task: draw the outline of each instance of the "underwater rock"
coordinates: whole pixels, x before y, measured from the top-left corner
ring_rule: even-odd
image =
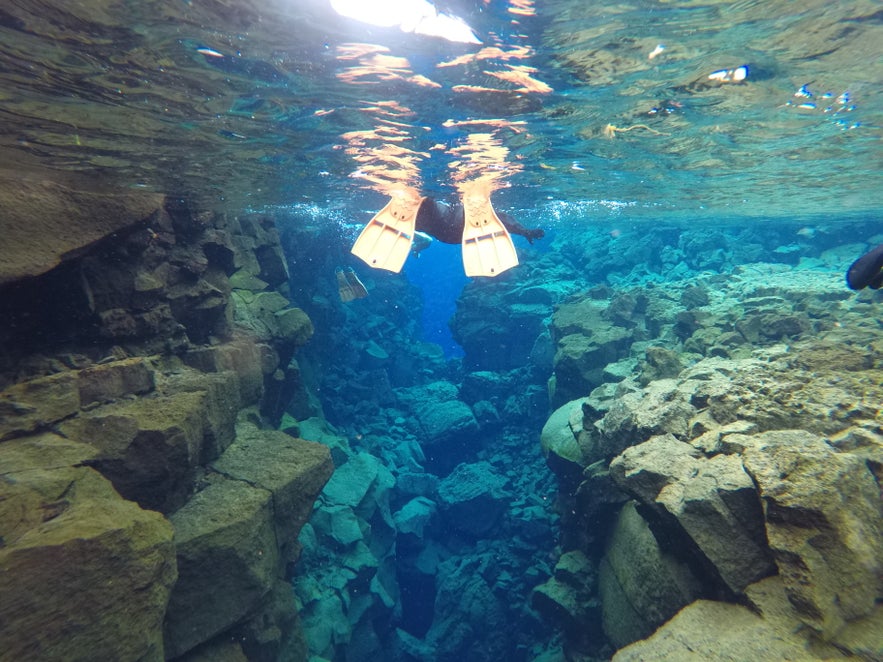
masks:
[[[596,329],[588,336],[573,334],[562,337],[558,342],[558,347],[554,359],[556,380],[555,385],[554,402],[558,403],[584,396],[603,383],[603,373],[607,364],[615,362],[624,357],[632,341],[631,331],[621,327],[608,326]]]
[[[248,662],[248,659],[243,651],[241,644],[236,641],[231,641],[224,638],[218,638],[202,645],[191,651],[186,655],[179,658],[180,662]]]
[[[263,291],[269,288],[269,284],[244,269],[239,269],[230,276],[230,285],[232,290],[247,290],[255,293]]]
[[[169,517],[174,527],[179,578],[170,597],[165,624],[165,646],[168,657],[177,657],[235,624],[249,614],[270,590],[278,570],[278,551],[272,523],[272,495],[269,491],[251,486],[239,480],[220,479],[194,495],[183,508]]]
[[[680,297],[680,304],[688,310],[708,305],[711,302],[707,287],[698,285],[689,285],[682,290]]]
[[[644,386],[655,380],[673,378],[677,377],[683,368],[683,364],[679,353],[659,346],[650,346],[645,349],[645,360],[641,366],[641,371],[638,378],[639,383]]]
[[[65,372],[20,382],[0,392],[0,440],[30,433],[49,426],[71,416],[79,411],[80,405],[79,383],[75,372]]]
[[[278,330],[276,337],[283,341],[291,343],[298,347],[304,345],[313,335],[314,329],[311,321],[304,311],[298,308],[286,308],[274,313],[275,323]]]
[[[397,530],[401,534],[410,534],[419,539],[424,538],[424,530],[429,524],[436,510],[436,503],[425,497],[418,497],[409,501],[398,511],[393,515]]]
[[[202,457],[204,432],[202,417],[204,393],[180,393],[173,396],[142,398],[132,401],[109,404],[81,415],[61,425],[61,430],[73,439],[94,445],[100,451],[90,463],[112,482],[123,497],[135,501],[145,508],[167,513],[180,507],[191,493],[196,475],[195,470]]]
[[[701,595],[702,585],[685,564],[661,548],[646,522],[636,510],[634,501],[623,505],[609,539],[599,570],[599,586],[604,632],[615,647],[619,648],[650,635],[659,626],[688,604]]]
[[[197,212],[183,199],[166,200],[148,219],[127,214],[127,196],[95,199],[93,229],[108,219],[116,223],[100,241],[84,226],[65,262],[37,277],[4,285],[0,294],[2,364],[0,410],[0,466],[2,473],[42,460],[65,472],[72,463],[95,480],[71,476],[49,505],[30,500],[21,511],[45,531],[60,530],[73,513],[91,518],[72,534],[72,547],[61,538],[54,554],[28,557],[43,564],[28,571],[63,593],[47,597],[21,573],[1,592],[10,597],[22,586],[43,604],[29,608],[15,601],[14,608],[41,620],[39,624],[0,617],[0,627],[13,622],[25,632],[46,632],[28,646],[53,645],[45,655],[35,650],[15,657],[48,659],[57,654],[66,659],[160,659],[181,654],[213,638],[235,637],[248,659],[276,659],[294,621],[290,597],[280,599],[279,580],[299,550],[293,538],[331,469],[327,450],[319,447],[321,458],[310,458],[309,446],[282,433],[250,434],[240,429],[239,445],[234,444],[234,422],[243,406],[258,405],[280,364],[287,365],[295,344],[304,342],[312,327],[304,313],[288,304],[285,266],[272,221],[246,222],[219,214]],[[269,320],[265,343],[242,324],[234,329],[229,276],[239,269],[242,286],[260,287],[260,292],[237,290]],[[108,475],[123,495],[177,517],[181,578],[168,601],[175,565],[170,525],[153,512],[143,519],[136,504],[122,500],[106,480]],[[87,220],[73,204],[42,225],[64,221],[58,236],[39,238],[50,251]],[[65,614],[65,641],[56,645],[49,606],[60,612],[68,604],[76,613]],[[98,506],[81,507],[78,499],[92,498],[93,484],[105,484],[108,497]],[[168,602],[166,632],[172,643],[164,655],[161,625]],[[157,531],[156,521],[166,527],[162,545],[146,540]],[[4,530],[2,555],[13,550],[14,535]],[[0,248],[0,273],[12,253]],[[265,297],[271,284],[279,286],[274,297]],[[256,408],[242,419],[260,420]],[[51,427],[70,439],[40,431]],[[90,640],[87,650],[74,630]],[[231,453],[207,468],[226,449]],[[26,472],[36,481],[42,470]]]
[[[425,451],[437,446],[443,449],[449,445],[468,446],[468,441],[480,428],[472,411],[466,403],[459,399],[456,387],[448,382],[439,381],[423,386],[397,390],[398,397],[412,410],[420,429],[419,440]]]
[[[671,434],[679,438],[687,438],[690,427],[690,422],[696,412],[690,401],[688,388],[678,388],[678,381],[670,379],[661,379],[651,382],[641,391],[629,391],[629,379],[619,385],[617,397],[613,399],[609,409],[596,424],[597,432],[595,439],[600,457],[613,458],[627,447],[656,435]]]
[[[682,610],[670,621],[649,638],[629,645],[614,655],[613,662],[662,662],[670,660],[695,659],[707,662],[721,662],[733,660],[802,660],[831,659],[827,656],[814,656],[800,635],[780,629],[741,605],[699,599]]]
[[[847,623],[869,615],[883,594],[883,516],[880,503],[880,487],[862,457],[837,451],[819,437],[802,431],[771,431],[751,436],[730,435],[725,443],[740,446],[746,469],[757,482],[763,502],[767,536],[788,596],[802,621],[819,632],[828,641]]]
[[[626,647],[614,656],[613,661],[663,662],[667,660],[698,659],[720,662],[732,660],[798,660],[805,661],[853,658],[877,660],[883,650],[883,608],[878,607],[870,616],[846,626],[833,643],[825,643],[805,628],[787,594],[780,576],[772,576],[751,585],[746,589],[747,606],[700,600],[686,607],[673,619],[661,627],[649,638]]]
[[[317,535],[341,548],[345,548],[365,538],[365,533],[368,528],[367,523],[356,515],[350,507],[338,505],[327,505],[316,510],[310,520],[313,528]]]
[[[120,659],[163,660],[162,619],[176,574],[171,526],[163,517],[120,498],[107,479],[91,468],[66,466],[49,452],[33,453],[24,448],[31,440],[0,443],[0,501],[6,505],[0,514],[0,595],[0,638],[3,642],[3,656],[13,660]],[[79,454],[70,442],[61,442],[68,462]],[[40,443],[46,451],[55,445],[44,438]],[[84,448],[82,458],[87,458],[90,452]]]
[[[583,468],[587,463],[588,453],[580,446],[581,433],[583,429],[583,399],[578,399],[561,406],[550,415],[541,432],[540,441],[543,454],[550,469],[561,479],[570,484],[581,478]]]
[[[450,322],[451,331],[455,340],[464,350],[463,364],[468,371],[503,371],[522,367],[530,354],[537,339],[545,330],[545,323],[551,311],[550,301],[561,295],[540,290],[554,290],[558,285],[551,285],[554,281],[539,282],[537,287],[518,289],[503,279],[493,283],[468,283],[458,299],[456,311]]]
[[[433,611],[435,615],[432,625],[424,638],[433,654],[428,660],[450,661],[459,660],[499,660],[508,659],[509,643],[506,639],[510,636],[505,605],[501,598],[497,596],[485,575],[494,564],[492,559],[479,555],[464,557],[453,557],[439,564],[438,575],[438,590]]]
[[[603,640],[603,635],[601,629],[600,606],[597,596],[598,580],[597,571],[590,560],[579,550],[571,550],[561,555],[555,567],[553,576],[548,580],[534,589],[531,595],[531,606],[546,619],[561,626],[567,637],[569,647],[575,647],[581,651],[597,652]]]
[[[472,405],[472,410],[476,420],[482,430],[498,426],[502,420],[499,412],[492,402],[485,400],[479,400]],[[524,411],[524,409],[517,407],[507,407],[507,414],[509,410]]]
[[[234,290],[232,296],[235,306],[234,319],[240,324],[252,330],[264,341],[280,340],[299,346],[305,344],[313,334],[313,326],[308,316],[301,309],[292,307],[288,299],[277,290],[264,291],[253,294],[244,290]]]
[[[269,236],[264,239],[267,243],[256,247],[254,253],[260,268],[257,278],[274,288],[288,281],[288,271],[286,261],[277,236]],[[270,234],[275,235],[275,229],[271,229]]]
[[[209,462],[217,458],[234,441],[236,418],[241,409],[251,403],[241,400],[243,381],[239,379],[239,375],[231,371],[203,374],[188,370],[181,370],[169,375],[164,375],[159,389],[171,397],[176,397],[179,393],[186,400],[191,393],[196,395],[198,401],[197,410],[201,415],[203,432],[201,463]]]
[[[382,494],[386,494],[389,485],[395,482],[388,470],[376,457],[367,453],[358,453],[336,469],[321,494],[321,500],[324,504],[346,506],[360,513],[363,517],[371,515],[378,506],[374,499],[377,493],[375,488],[380,487]]]
[[[91,244],[114,232],[148,219],[162,210],[163,196],[148,192],[140,192],[130,189],[96,190],[94,182],[78,181],[72,173],[67,173],[65,185],[49,178],[36,178],[16,176],[11,180],[5,175],[0,178],[0,208],[4,208],[3,231],[3,249],[0,253],[0,284],[45,273],[66,259],[73,258]]]
[[[430,498],[436,494],[439,482],[439,478],[433,474],[408,471],[404,471],[399,473],[396,479],[396,490],[397,494],[405,498],[417,496],[422,496]]]
[[[568,335],[576,335],[591,336],[596,329],[609,326],[609,322],[604,318],[604,312],[607,306],[606,299],[612,297],[614,291],[609,288],[596,288],[575,301],[571,299],[557,307],[552,317],[552,324],[550,328],[554,340],[558,341]]]
[[[507,396],[511,393],[511,377],[507,372],[475,371],[464,375],[459,388],[460,398],[471,405],[479,401],[484,400],[496,401]]]
[[[332,471],[328,449],[317,444],[293,438],[279,431],[262,430],[246,423],[238,427],[237,439],[212,466],[216,473],[207,487],[193,496],[182,508],[170,516],[175,532],[178,558],[179,578],[171,597],[166,622],[166,647],[172,655],[181,654],[236,624],[263,604],[277,577],[281,577],[283,563],[294,555],[295,538],[310,512],[313,501]]]
[[[292,437],[280,431],[261,429],[254,425],[244,423],[237,426],[236,441],[210,466],[216,471],[224,475],[270,491],[273,495],[273,507],[274,525],[279,546],[284,549],[289,543],[294,541],[312,511],[314,501],[331,476],[334,469],[328,448],[320,444]]]
[[[140,357],[96,365],[80,371],[78,375],[78,385],[80,396],[80,406],[85,407],[94,403],[105,403],[119,398],[126,395],[139,395],[147,393],[154,389],[154,370],[148,366],[144,359]]]
[[[363,353],[363,363],[366,369],[370,370],[380,368],[390,361],[390,356],[388,352],[381,347],[373,340],[369,340],[366,344]]]
[[[732,592],[741,593],[747,585],[773,573],[775,569],[764,535],[761,507],[754,483],[737,456],[717,455],[707,459],[694,447],[669,435],[654,437],[644,443],[626,450],[610,463],[610,472],[617,484],[663,518],[667,535],[677,537],[680,529],[683,540],[681,547],[686,552],[695,547]],[[702,560],[696,561],[687,557],[699,569],[703,567]],[[670,519],[677,521],[677,527],[671,526]]]
[[[206,373],[217,373],[231,370],[237,376],[241,402],[245,406],[256,404],[264,393],[264,376],[268,371],[263,369],[262,346],[252,337],[244,338],[240,337],[218,345],[196,347],[189,350],[182,357],[186,365]]]
[[[470,536],[479,537],[487,535],[498,523],[506,507],[504,489],[508,480],[501,475],[486,461],[470,464],[460,464],[439,484],[438,493],[440,509],[449,526]]]

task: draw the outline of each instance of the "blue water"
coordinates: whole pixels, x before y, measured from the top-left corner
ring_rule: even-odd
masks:
[[[464,355],[462,349],[453,339],[448,322],[455,312],[457,299],[463,287],[469,280],[463,272],[459,246],[441,243],[436,241],[418,255],[410,257],[406,263],[403,272],[410,282],[420,290],[423,301],[423,308],[421,324],[425,340],[440,345],[446,357],[453,358]]]

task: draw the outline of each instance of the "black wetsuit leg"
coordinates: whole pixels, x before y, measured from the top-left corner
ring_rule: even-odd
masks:
[[[444,243],[453,244],[461,244],[465,220],[462,206],[452,206],[438,201],[430,197],[426,197],[422,202],[417,214],[415,230],[425,233]]]
[[[425,197],[419,209],[416,220],[416,230],[430,235],[443,243],[456,244],[461,244],[465,221],[464,209],[462,205],[449,205],[438,201],[430,197]],[[496,212],[502,223],[510,233],[524,236],[531,242],[544,236],[544,231],[538,228],[534,229],[528,229],[504,212]]]
[[[854,290],[858,290],[868,287],[875,289],[880,289],[883,285],[883,243],[862,256],[851,265],[846,275],[847,286]]]

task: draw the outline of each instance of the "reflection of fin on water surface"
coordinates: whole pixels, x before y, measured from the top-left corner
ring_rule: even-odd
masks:
[[[463,200],[465,220],[462,242],[462,253],[465,272],[467,276],[486,276],[493,277],[518,264],[517,254],[509,232],[494,211],[488,197],[484,196],[464,196]]]
[[[336,275],[341,302],[346,302],[367,297],[368,293],[367,289],[357,276],[353,269],[349,267],[345,268],[336,268]]]
[[[422,199],[416,192],[409,191],[402,195],[393,196],[389,203],[367,224],[353,246],[351,252],[372,267],[397,272],[401,270],[410,252],[415,232],[416,218]]]

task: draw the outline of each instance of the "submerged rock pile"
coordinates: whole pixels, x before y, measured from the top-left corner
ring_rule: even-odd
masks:
[[[666,285],[632,288],[604,301],[592,291],[561,306],[553,316],[552,333],[559,340],[552,387],[559,402],[581,391],[588,395],[565,402],[549,421],[543,436],[544,453],[564,485],[577,485],[563,524],[573,545],[595,559],[599,569],[600,623],[619,660],[675,659],[698,652],[703,658],[826,659],[846,651],[874,660],[881,652],[878,603],[883,595],[883,513],[880,496],[883,462],[880,405],[883,400],[881,342],[876,322],[868,321],[868,299],[845,292],[839,274],[758,264],[742,267],[725,280],[711,276]],[[702,624],[714,622],[721,639],[712,645]],[[569,638],[570,650],[598,651],[583,640]],[[653,634],[645,643],[628,644]]]
[[[273,223],[195,213],[180,201],[168,201],[143,221],[117,225],[117,233],[80,249],[59,266],[30,280],[11,280],[0,292],[4,319],[0,373],[0,571],[0,650],[11,659],[222,659],[277,659],[284,650],[291,660],[306,655],[286,572],[299,553],[296,539],[333,467],[327,447],[266,428],[262,415],[276,417],[284,367],[313,331],[309,318],[285,299],[287,274]]]

